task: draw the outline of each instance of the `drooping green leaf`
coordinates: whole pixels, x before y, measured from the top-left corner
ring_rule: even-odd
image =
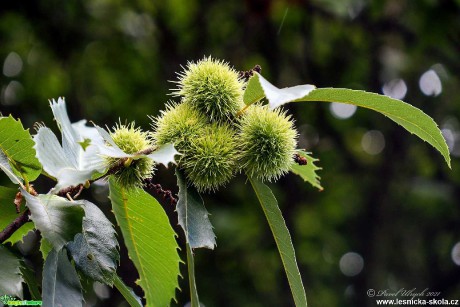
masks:
[[[58,252],[54,249],[50,251],[44,265],[43,271],[42,292],[42,296],[43,306],[55,307],[68,306],[82,306],[83,300],[82,290],[79,278],[75,268],[68,259],[67,252],[64,248]]]
[[[23,261],[21,261],[20,271],[25,283],[27,284],[29,291],[33,300],[41,300],[41,296],[42,297],[40,292],[38,283],[33,269]]]
[[[33,147],[34,143],[30,134],[29,131],[24,129],[20,120],[15,120],[11,115],[8,117],[4,117],[0,118],[0,149],[7,157],[14,171],[23,178],[30,182],[34,180],[41,174],[41,165],[37,158]]]
[[[22,282],[24,281],[21,275],[20,268],[20,260],[4,246],[0,244],[0,258],[2,262],[0,266],[0,295],[7,295],[15,297],[23,298],[23,287]]]
[[[441,153],[450,168],[450,159],[449,150],[445,140],[437,125],[432,118],[419,109],[405,102],[386,96],[368,92],[348,89],[336,88],[321,88],[313,91],[308,95],[294,100],[299,102],[304,101],[336,102],[350,104],[370,109],[381,113],[394,121],[403,127],[408,131],[416,135],[423,140],[427,142],[435,148]]]
[[[4,229],[8,225],[19,216],[23,213],[22,212],[18,214],[16,211],[16,208],[13,202],[15,198],[16,194],[20,190],[16,189],[3,187],[0,186],[0,230]],[[10,242],[13,244],[17,242],[22,241],[24,236],[30,231],[34,228],[34,223],[30,222],[26,223],[13,233],[11,237],[4,242]]]
[[[125,285],[118,275],[115,275],[113,282],[114,285],[119,291],[130,305],[132,307],[142,307],[142,303],[140,298],[134,293],[133,289]]]
[[[178,216],[178,220],[179,224],[183,229],[185,233],[187,242],[191,248],[206,248],[213,249],[216,244],[213,228],[209,220],[209,214],[205,207],[202,199],[194,187],[187,187],[187,185],[183,175],[176,168],[176,174],[179,188],[178,201],[176,209]]]
[[[33,196],[21,188],[21,192],[26,200],[26,203],[31,213],[31,218],[35,224],[35,226],[48,241],[52,244],[55,249],[61,249],[65,244],[73,239],[77,233],[82,232],[82,220],[84,213],[81,201],[69,201],[63,198],[53,195],[43,195]]]
[[[117,262],[119,261],[118,244],[115,231],[112,224],[98,207],[90,202],[84,200],[84,206],[85,216],[83,217],[82,232],[76,235],[74,241],[70,242],[67,246],[77,267],[86,275],[92,279],[112,286],[114,277],[116,273]]]
[[[193,253],[192,249],[188,243],[186,243],[187,263],[189,282],[190,293],[191,301],[191,307],[198,307],[200,306],[198,294],[196,284],[195,278],[194,259]]]
[[[84,183],[96,174],[104,173],[107,167],[104,160],[98,153],[98,148],[97,144],[103,143],[102,139],[95,128],[85,127],[86,120],[71,124],[67,113],[64,99],[59,98],[58,102],[52,101],[50,105],[57,123],[62,134],[62,146],[59,142],[55,134],[47,127],[40,127],[34,138],[37,157],[42,164],[45,171],[50,175],[56,178],[58,182],[54,189],[56,192],[60,189],[69,186],[76,186]],[[80,144],[87,139],[91,139],[90,144],[84,148]]]
[[[191,307],[200,307],[195,277],[193,248],[206,248],[213,249],[216,244],[213,228],[208,217],[209,214],[205,207],[201,197],[194,187],[187,185],[183,175],[177,168],[176,175],[179,189],[178,202],[176,208],[178,215],[178,222],[184,231],[186,238],[186,245],[187,263],[189,283],[191,302]]]
[[[379,94],[362,91],[340,88],[322,88],[316,89],[311,85],[303,85],[280,89],[271,84],[259,74],[255,73],[248,83],[245,93],[249,97],[256,97],[265,96],[269,102],[271,108],[275,108],[283,104],[290,102],[314,101],[325,102],[336,102],[350,104],[370,109],[378,112],[386,116],[403,127],[408,131],[416,135],[434,147],[441,153],[450,168],[450,157],[448,147],[443,136],[437,125],[432,118],[419,109],[400,100]],[[254,103],[253,99],[244,100],[246,104]]]
[[[320,177],[316,173],[317,170],[321,170],[322,169],[314,164],[314,162],[319,161],[311,156],[306,152],[302,150],[296,150],[297,154],[307,160],[307,165],[300,165],[296,163],[293,163],[291,170],[293,173],[299,175],[304,181],[308,182],[315,187],[322,191],[323,189],[319,181]]]
[[[175,233],[164,210],[155,198],[140,189],[124,190],[112,177],[110,181],[110,196],[114,213],[123,235],[124,241],[127,247],[129,255],[138,270],[140,277],[138,284],[143,288],[148,306],[169,306],[171,299],[175,299],[175,290],[178,286],[179,267],[180,259],[178,255],[178,247]]]
[[[295,304],[298,307],[302,306],[303,307],[307,306],[307,301],[305,291],[297,263],[294,249],[290,235],[283,218],[276,199],[269,187],[264,184],[255,178],[248,177],[251,183],[264,212],[273,235],[286,272]]]

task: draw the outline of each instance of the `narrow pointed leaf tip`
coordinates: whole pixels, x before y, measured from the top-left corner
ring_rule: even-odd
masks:
[[[255,178],[248,177],[263,210],[273,235],[286,273],[296,307],[307,307],[307,299],[301,275],[298,267],[294,248],[290,234],[278,205],[278,203],[270,188]]]
[[[283,88],[278,88],[272,84],[264,78],[258,73],[254,73],[253,77],[249,81],[245,92],[243,98],[244,102],[248,105],[256,102],[264,97],[266,97],[269,103],[270,108],[273,109],[278,107],[284,104],[295,100],[308,95],[312,91],[316,88],[314,85],[309,85],[309,84]]]

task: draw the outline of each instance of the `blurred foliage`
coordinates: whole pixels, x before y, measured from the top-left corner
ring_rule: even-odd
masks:
[[[404,100],[422,109],[440,123],[453,154],[452,171],[447,168],[436,151],[379,114],[360,109],[349,118],[340,120],[327,104],[297,104],[288,107],[295,117],[300,133],[299,144],[320,159],[323,192],[319,192],[291,174],[272,186],[291,231],[309,301],[312,306],[375,306],[375,300],[367,298],[366,289],[411,289],[441,291],[444,298],[460,297],[460,251],[453,246],[460,240],[460,178],[458,157],[460,153],[460,98],[459,94],[460,1],[423,0],[419,1],[396,0],[376,1],[357,0],[337,1],[326,0],[166,1],[114,1],[102,0],[52,1],[6,1],[0,12],[1,113],[21,118],[26,128],[41,120],[52,127],[48,99],[65,95],[73,121],[83,118],[111,126],[118,120],[134,120],[144,128],[149,128],[148,115],[157,115],[171,97],[167,95],[182,64],[209,55],[229,61],[238,69],[247,70],[260,63],[267,79],[280,87],[308,83],[323,87],[344,87],[404,96]],[[204,197],[217,237],[216,251],[200,250],[196,252],[197,284],[201,299],[206,306],[292,306],[288,284],[268,226],[247,182],[241,175],[224,190]],[[117,290],[87,284],[86,300],[87,306],[126,306]],[[439,95],[424,95],[420,86],[420,77],[431,69],[439,77],[427,86],[443,85]],[[120,275],[138,292],[142,291],[133,283],[137,277],[123,246]],[[172,171],[160,168],[156,178],[167,188],[177,191]],[[110,216],[109,204],[100,202],[108,190],[97,186],[90,193]],[[36,244],[33,237],[18,248],[31,259],[40,257],[30,249]],[[184,278],[177,305],[182,306],[189,300],[187,282]],[[165,202],[173,226],[177,224],[177,215]],[[381,133],[366,134],[371,129]]]

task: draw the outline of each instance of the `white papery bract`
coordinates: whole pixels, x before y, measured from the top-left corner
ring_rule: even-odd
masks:
[[[278,88],[272,84],[264,78],[259,74],[255,73],[267,99],[269,102],[270,109],[274,109],[284,104],[301,98],[307,95],[316,88],[314,85],[301,85],[290,87],[282,88]]]
[[[108,132],[99,126],[95,125],[95,127],[105,142],[104,146],[99,146],[99,154],[106,157],[119,158],[130,158],[137,159],[147,157],[158,163],[160,163],[168,167],[169,163],[176,164],[174,157],[181,154],[175,148],[171,143],[166,144],[159,147],[152,153],[148,154],[128,154],[126,153],[116,145],[114,141]]]
[[[98,154],[99,147],[103,145],[103,140],[98,134],[96,128],[87,127],[85,119],[74,124],[71,123],[67,114],[65,100],[60,97],[57,102],[53,99],[50,103],[51,108],[59,128],[62,134],[62,146],[59,142],[56,136],[49,128],[42,126],[34,137],[35,145],[34,147],[37,153],[37,157],[47,173],[57,179],[57,184],[52,191],[58,191],[62,188],[69,186],[76,186],[84,183],[91,178],[95,174],[105,172],[107,168],[102,157]],[[88,144],[86,147],[81,144]]]
[[[127,154],[117,146],[108,132],[99,126],[91,127],[86,126],[87,120],[81,120],[75,123],[71,124],[66,109],[66,104],[64,98],[59,98],[57,102],[53,99],[50,104],[54,116],[62,135],[62,146],[54,133],[47,127],[41,126],[34,138],[37,157],[47,173],[57,179],[57,183],[52,191],[56,192],[65,187],[83,184],[99,174],[102,175],[108,170],[107,157],[116,158],[130,158],[137,159],[146,157],[156,162],[161,163],[167,166],[170,162],[175,163],[174,156],[179,154],[172,144],[167,144],[158,148],[155,152],[147,155],[143,154]]]

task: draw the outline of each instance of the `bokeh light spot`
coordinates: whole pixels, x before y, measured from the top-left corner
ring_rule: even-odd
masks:
[[[457,242],[452,249],[451,254],[452,261],[457,265],[460,266],[460,242]]]
[[[366,132],[363,136],[361,141],[361,145],[364,151],[369,154],[372,155],[376,155],[380,153],[381,153],[385,146],[385,140],[384,136],[380,131],[376,130],[371,130]]]
[[[434,70],[430,69],[431,70],[426,71],[421,77],[419,81],[419,85],[422,92],[424,94],[427,96],[438,96],[442,91],[442,86],[441,81],[438,75]]]
[[[452,130],[450,129],[446,128],[441,130],[442,134],[445,139],[448,146],[450,152],[452,153],[453,150],[455,145],[455,136]]]
[[[382,88],[382,91],[384,95],[388,96],[393,98],[403,100],[407,93],[407,86],[404,80],[402,79],[394,79],[384,84]]]
[[[341,119],[347,119],[354,115],[356,111],[357,107],[355,105],[339,103],[334,102],[330,104],[330,111],[332,115],[336,118]]]
[[[7,77],[14,77],[20,74],[22,70],[23,66],[23,62],[21,58],[18,54],[14,52],[10,52],[6,58],[5,59],[3,66],[3,74]]]
[[[10,106],[18,104],[19,102],[18,98],[19,94],[23,89],[23,87],[21,83],[17,81],[12,81],[5,87],[3,87],[1,94],[1,104],[5,106]]]
[[[342,273],[345,275],[350,277],[355,276],[360,273],[363,269],[364,265],[364,261],[362,257],[362,256],[357,253],[353,252],[348,252],[342,256],[339,262],[339,266]]]

